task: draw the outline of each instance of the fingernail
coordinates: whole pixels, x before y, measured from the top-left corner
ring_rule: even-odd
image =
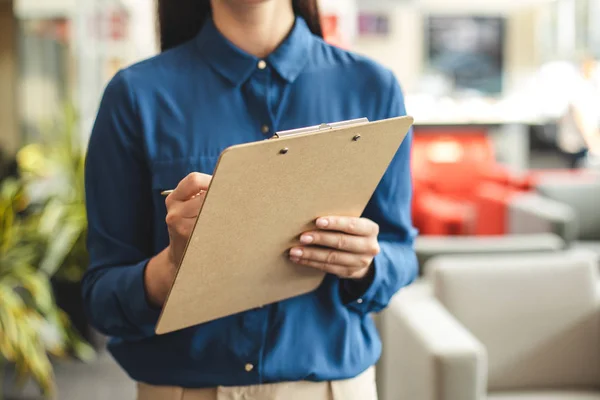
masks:
[[[298,263],[300,262],[300,258],[295,257],[291,257],[290,260],[291,261],[294,263]]]
[[[321,218],[317,220],[317,226],[322,227],[327,227],[329,225],[329,221],[328,220],[324,218]]]
[[[304,252],[300,249],[296,248],[290,250],[290,256],[293,257],[302,257],[303,253]]]
[[[311,235],[302,235],[300,239],[301,243],[305,244],[309,244],[313,242],[314,240],[313,236]]]

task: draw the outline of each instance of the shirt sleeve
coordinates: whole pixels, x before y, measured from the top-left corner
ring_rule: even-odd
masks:
[[[360,313],[378,312],[385,308],[394,294],[401,288],[411,283],[417,275],[418,266],[413,244],[416,233],[411,217],[412,185],[410,165],[410,156],[412,141],[412,129],[402,143],[365,210],[362,216],[377,222],[380,227],[379,241],[381,252],[375,257],[371,272],[364,281],[341,280],[342,299],[348,307]],[[389,109],[383,119],[406,115],[402,91],[396,79],[392,76],[391,92],[388,99]]]
[[[112,80],[106,88],[89,142],[86,160],[85,184],[88,219],[88,247],[90,264],[82,283],[83,296],[85,308],[92,325],[104,334],[128,340],[136,340],[154,335],[154,328],[159,316],[159,310],[152,308],[147,301],[144,280],[144,271],[152,253],[152,203],[150,175],[145,155],[140,122],[133,97],[126,79],[126,71],[121,71]]]

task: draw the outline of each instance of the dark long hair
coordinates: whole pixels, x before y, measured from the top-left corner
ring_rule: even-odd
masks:
[[[160,40],[162,52],[192,39],[200,30],[205,20],[211,12],[210,0],[158,0],[158,17]],[[305,20],[312,33],[322,37],[323,35],[317,1],[319,0],[293,0],[293,4],[294,12]]]

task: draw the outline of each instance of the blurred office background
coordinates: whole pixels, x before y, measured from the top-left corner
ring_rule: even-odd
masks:
[[[600,236],[600,77],[596,62],[600,54],[600,0],[320,0],[327,41],[373,58],[393,70],[404,88],[408,113],[416,118],[412,160],[414,188],[413,219],[421,234],[416,243],[421,275],[414,284],[398,293],[385,313],[375,316],[385,345],[377,375],[382,400],[600,399],[600,311],[598,307]],[[0,399],[38,399],[57,388],[58,399],[134,399],[134,386],[103,349],[105,340],[88,327],[81,308],[79,281],[86,266],[85,236],[86,228],[82,169],[85,146],[104,86],[117,70],[157,52],[153,0],[0,0]],[[573,132],[583,123],[593,134],[585,140]]]

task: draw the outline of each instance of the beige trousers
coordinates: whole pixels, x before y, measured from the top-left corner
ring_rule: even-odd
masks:
[[[371,368],[357,377],[352,379],[328,382],[289,382],[251,386],[231,387],[222,387],[207,389],[187,389],[176,387],[157,387],[140,383],[138,387],[138,400],[377,400],[374,368]]]

